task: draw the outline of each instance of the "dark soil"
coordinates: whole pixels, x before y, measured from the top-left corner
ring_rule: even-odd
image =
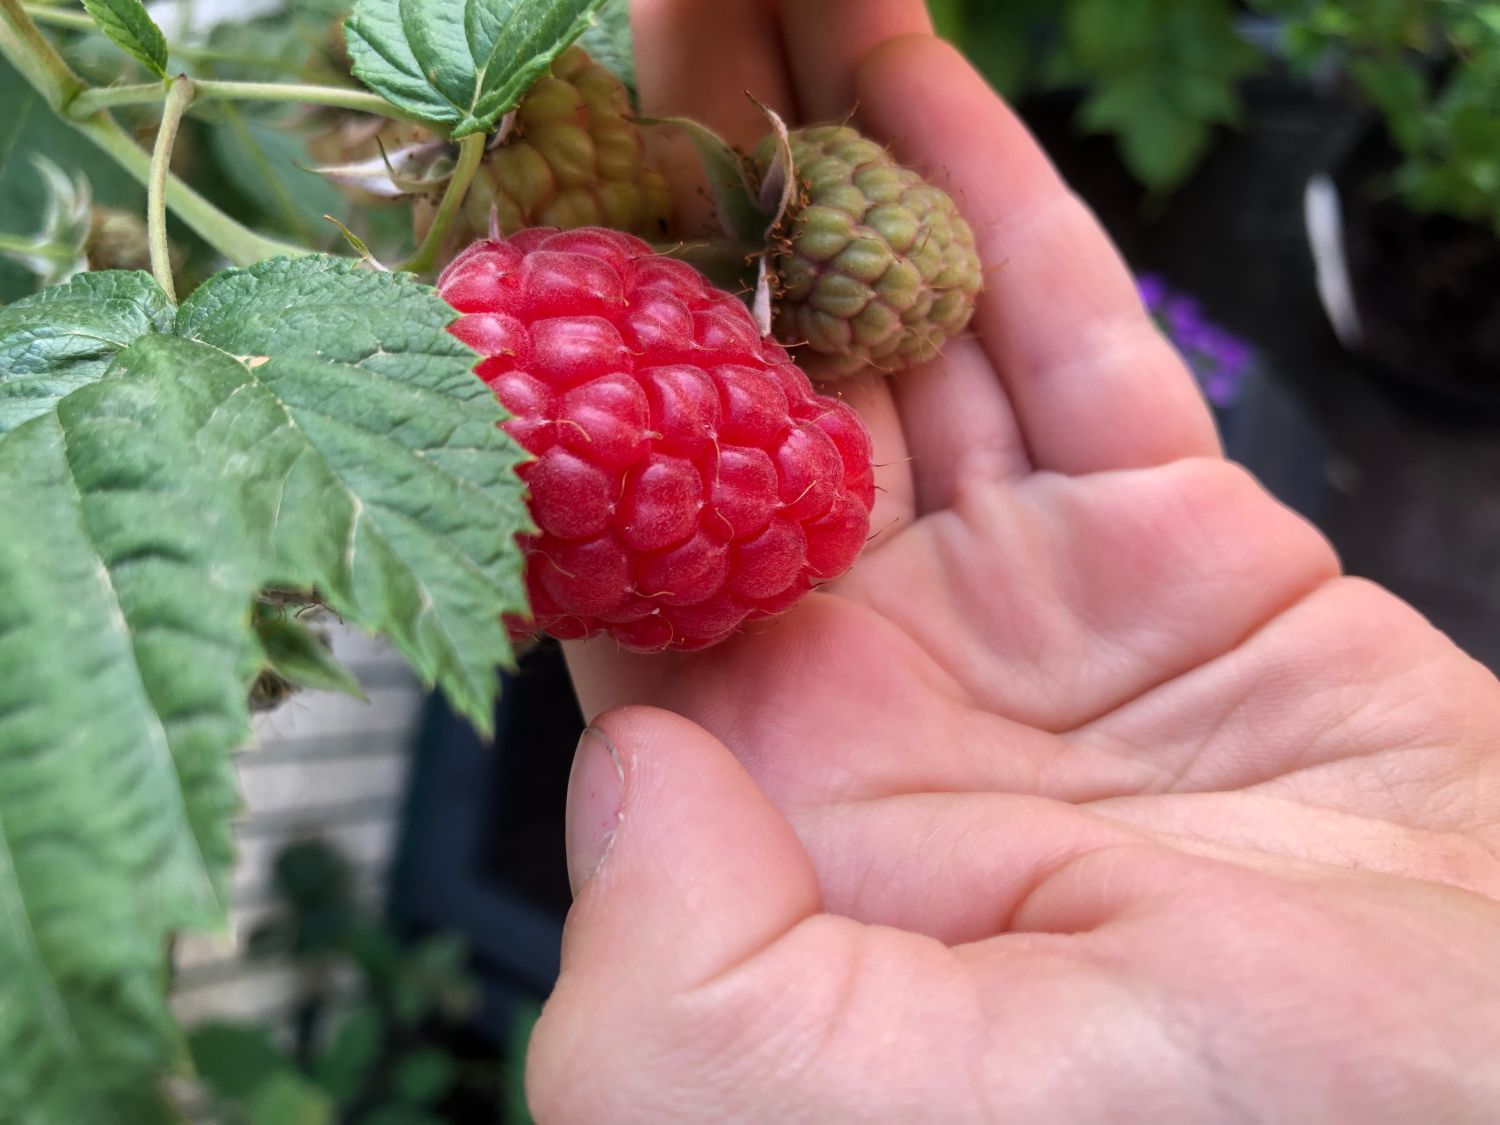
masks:
[[[1364,335],[1363,350],[1384,372],[1419,389],[1500,410],[1500,240],[1491,229],[1444,215],[1416,213],[1382,190],[1396,157],[1379,131],[1372,131],[1337,175],[1346,210],[1346,249]]]

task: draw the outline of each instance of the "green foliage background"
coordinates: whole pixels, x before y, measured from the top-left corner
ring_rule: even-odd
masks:
[[[1002,92],[1014,98],[1039,89],[1081,88],[1085,95],[1076,122],[1085,131],[1113,135],[1130,171],[1155,194],[1171,193],[1191,175],[1211,148],[1216,128],[1240,124],[1244,110],[1240,89],[1243,80],[1284,59],[1300,71],[1341,70],[1379,113],[1404,160],[1388,186],[1412,207],[1500,228],[1500,4],[1493,0],[1250,0],[1249,9],[1280,21],[1277,58],[1268,57],[1238,34],[1234,20],[1245,15],[1227,0],[928,0],[939,31],[962,47]]]

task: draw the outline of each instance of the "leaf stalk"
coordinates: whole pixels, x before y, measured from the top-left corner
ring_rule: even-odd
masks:
[[[348,109],[398,120],[415,121],[415,117],[392,105],[378,95],[366,91],[324,85],[212,80],[195,80],[196,100],[257,101],[308,104]],[[75,119],[86,118],[103,109],[124,106],[155,104],[161,100],[161,83],[153,82],[137,84],[87,89],[78,94],[68,106],[68,115]]]
[[[459,139],[459,155],[453,172],[426,236],[411,258],[401,266],[401,270],[417,273],[427,272],[434,266],[450,226],[469,189],[482,161],[486,146],[487,134],[477,131]]]
[[[147,220],[149,254],[153,275],[170,300],[177,302],[166,227],[166,184],[171,158],[182,117],[195,96],[195,84],[183,74],[172,80],[167,94],[151,160],[148,187]]]

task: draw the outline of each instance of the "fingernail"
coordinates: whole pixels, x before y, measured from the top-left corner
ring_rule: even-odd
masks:
[[[622,817],[623,769],[618,753],[602,731],[589,727],[580,739],[572,765],[568,789],[565,837],[570,882],[575,898],[604,861]]]

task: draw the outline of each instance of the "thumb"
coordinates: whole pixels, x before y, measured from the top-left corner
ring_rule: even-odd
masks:
[[[792,828],[722,743],[691,721],[658,708],[632,707],[608,712],[593,722],[579,743],[569,787],[566,834],[570,873],[576,900],[564,935],[563,975],[609,974],[612,981],[646,981],[657,996],[687,989],[754,954],[822,907],[816,877],[807,855]]]

